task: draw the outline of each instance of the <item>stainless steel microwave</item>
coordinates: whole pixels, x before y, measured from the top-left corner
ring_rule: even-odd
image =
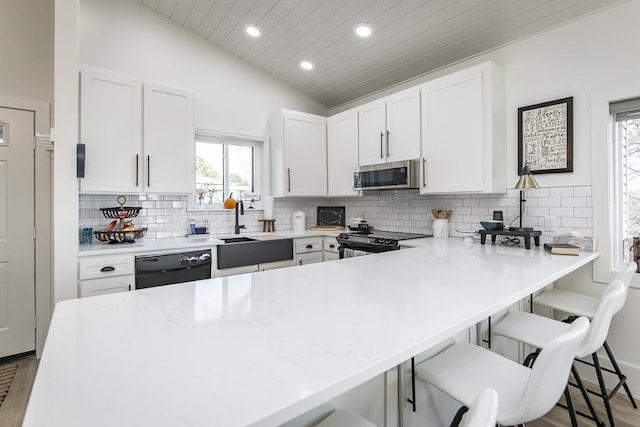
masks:
[[[373,190],[396,189],[419,188],[419,184],[420,169],[418,160],[409,160],[407,161],[393,162],[381,164],[364,166],[357,167],[354,176],[353,188],[356,190]]]

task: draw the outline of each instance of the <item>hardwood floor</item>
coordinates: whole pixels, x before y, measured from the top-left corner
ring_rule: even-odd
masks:
[[[0,427],[17,427],[21,426],[30,393],[38,366],[38,360],[33,357],[1,364],[0,367],[15,364],[19,365],[17,372],[6,399],[0,408]],[[613,399],[612,406],[616,421],[616,427],[640,427],[640,409],[634,409],[626,396],[623,392],[619,392]],[[567,427],[571,425],[567,411],[559,407],[555,408],[542,418],[533,422],[527,423],[527,427]],[[601,418],[607,426],[609,425],[602,400],[592,395],[592,401]],[[583,400],[577,389],[572,387],[571,393],[573,398],[574,404],[578,410],[586,412],[587,410]],[[594,422],[578,416],[578,426],[593,426]],[[594,389],[594,385],[588,384]]]
[[[622,389],[612,400],[612,410],[614,415],[616,427],[636,427],[640,426],[640,409],[634,409],[625,393]],[[533,422],[527,423],[527,427],[563,427],[571,425],[568,413],[565,409],[557,406],[542,418]],[[609,423],[603,401],[599,397],[592,395],[591,400],[601,420],[609,427]],[[581,395],[577,388],[571,387],[571,395],[576,410],[588,413],[587,408]],[[577,419],[579,427],[586,426],[595,426],[595,423],[584,417],[578,416]],[[587,387],[593,390],[598,389],[594,384],[586,383]]]
[[[0,426],[5,427],[17,427],[21,426],[31,390],[38,366],[39,360],[34,357],[3,363],[0,366],[19,365],[6,398],[0,409]]]

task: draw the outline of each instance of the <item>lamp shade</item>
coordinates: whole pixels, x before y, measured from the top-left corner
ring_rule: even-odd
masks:
[[[514,189],[535,189],[540,188],[530,171],[529,167],[525,165],[520,176],[518,181]]]

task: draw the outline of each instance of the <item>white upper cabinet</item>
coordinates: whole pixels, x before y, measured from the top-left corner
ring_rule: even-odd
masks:
[[[194,144],[194,108],[193,94],[177,89],[148,84],[107,71],[83,69],[81,73],[81,98],[80,102],[81,142],[86,144],[85,176],[80,183],[81,192],[124,193],[150,192],[186,194],[193,190],[193,175],[195,171]]]
[[[326,118],[321,116],[288,110],[284,110],[272,116],[271,127],[272,194],[276,197],[297,196],[327,196],[327,153],[326,130]]]
[[[505,178],[506,149],[505,144],[506,139],[504,78],[500,69],[494,63],[485,63],[429,82],[420,86],[422,111],[422,173],[421,194],[465,192],[502,193],[506,191]]]
[[[328,196],[358,196],[359,192],[353,190],[353,174],[356,166],[358,166],[358,111],[354,109],[327,118],[327,162]]]
[[[132,193],[140,192],[142,184],[139,172],[142,166],[142,154],[141,150],[142,136],[141,124],[142,120],[142,84],[138,81],[97,71],[83,70],[81,74],[80,109],[80,142],[86,144],[85,163],[85,176],[81,181],[81,191]]]
[[[145,84],[144,89],[144,187],[145,191],[150,192],[173,193],[184,194],[192,192],[194,184],[195,160],[194,145],[195,135],[193,119],[194,115],[193,108],[194,102],[192,93],[167,87]]]
[[[418,88],[411,88],[382,99],[368,103],[358,108],[359,118],[359,166],[406,160],[420,158],[420,93]]]

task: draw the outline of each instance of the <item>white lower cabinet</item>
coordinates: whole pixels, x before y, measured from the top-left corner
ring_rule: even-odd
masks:
[[[129,255],[94,256],[81,258],[78,263],[78,291],[79,297],[85,297],[112,293],[129,291],[135,288],[134,263],[134,257],[132,253]]]
[[[323,237],[323,261],[328,261],[335,260],[339,259],[339,254],[338,247],[339,245],[335,237]]]
[[[323,237],[310,237],[308,238],[299,238],[294,240],[295,261],[297,265],[301,265],[315,263],[323,261]]]
[[[213,277],[217,278],[218,277],[224,277],[248,273],[253,273],[258,271],[258,265],[251,265],[247,266],[236,267],[223,269],[215,269],[213,272]]]

